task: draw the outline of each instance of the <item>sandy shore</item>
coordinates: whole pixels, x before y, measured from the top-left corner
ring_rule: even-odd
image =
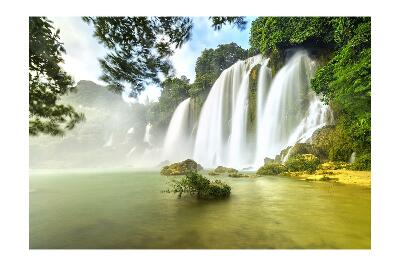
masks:
[[[371,188],[371,171],[356,171],[341,169],[337,170],[317,170],[314,174],[310,174],[305,172],[295,172],[287,173],[291,177],[297,178],[302,180],[311,181],[323,181],[336,182],[344,184],[350,184],[362,186]]]

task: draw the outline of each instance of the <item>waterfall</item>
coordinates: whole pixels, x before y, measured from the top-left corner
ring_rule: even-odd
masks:
[[[266,60],[260,68],[258,77],[257,88],[257,100],[256,127],[257,125],[256,132],[256,138],[255,161],[255,165],[262,165],[264,161],[265,153],[264,149],[257,144],[262,142],[264,135],[265,127],[263,127],[264,118],[263,116],[269,88],[272,80],[272,74],[271,70],[268,66],[269,60]]]
[[[310,87],[310,80],[315,71],[315,64],[304,51],[296,52],[283,68],[279,70],[272,82],[262,115],[262,120],[260,134],[262,137],[257,144],[257,156],[255,164],[257,166],[261,165],[264,157],[274,158],[281,150],[298,142],[303,142],[307,141],[315,130],[331,122],[332,116],[329,106],[323,104]]]
[[[148,123],[146,126],[145,130],[145,134],[143,140],[145,142],[149,144],[151,144],[151,134],[150,132],[152,127],[151,123]]]
[[[163,149],[163,157],[167,160],[179,160],[186,159],[191,156],[190,148],[189,129],[189,111],[190,97],[179,104],[174,112],[170,122],[164,142]]]
[[[176,160],[175,156],[191,158],[204,166],[209,168],[221,165],[242,169],[249,167],[256,168],[262,165],[265,157],[274,158],[283,149],[296,143],[308,141],[315,130],[333,122],[332,110],[320,100],[310,86],[310,81],[314,74],[316,66],[305,51],[297,51],[272,79],[271,70],[268,66],[269,60],[259,55],[238,62],[223,71],[213,85],[201,110],[194,142],[188,141],[188,128],[189,98],[182,102],[176,109],[169,125],[164,145],[165,158],[169,160]],[[248,121],[249,105],[249,87],[251,71],[256,65],[259,65],[256,93],[256,107],[255,128],[253,133],[249,135]],[[182,149],[183,155],[176,153]]]
[[[240,154],[245,150],[246,127],[248,96],[248,85],[250,70],[256,65],[262,63],[263,58],[259,55],[243,61],[241,60],[222,72],[212,87],[206,100],[201,110],[195,142],[193,158],[206,167],[212,167],[218,165],[233,165],[233,162],[242,164],[248,160],[244,154]]]

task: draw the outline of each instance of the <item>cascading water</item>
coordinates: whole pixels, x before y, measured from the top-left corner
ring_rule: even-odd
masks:
[[[189,111],[190,97],[179,104],[174,112],[170,122],[164,142],[163,149],[163,158],[170,160],[180,160],[185,159],[191,156],[190,147],[191,142],[189,136],[188,132],[190,132],[189,127]]]
[[[272,74],[271,70],[268,66],[269,60],[266,60],[260,67],[257,85],[257,97],[256,130],[256,144],[263,142],[264,135],[263,135],[265,127],[263,127],[264,117],[264,111],[269,89],[271,84],[272,78]],[[255,162],[258,165],[262,164],[265,153],[264,149],[260,148],[256,145],[255,154]]]
[[[189,99],[182,102],[175,111],[170,123],[164,145],[164,154],[166,159],[173,160],[188,158],[192,157],[196,161],[206,167],[210,168],[219,165],[231,166],[240,169],[250,167],[255,168],[262,165],[265,157],[274,158],[281,150],[298,142],[304,142],[308,140],[316,129],[333,122],[333,117],[329,106],[323,104],[317,96],[310,88],[310,80],[315,70],[315,64],[303,50],[295,53],[283,68],[279,70],[273,80],[271,70],[268,66],[269,59],[265,59],[258,55],[236,63],[227,69],[223,71],[212,87],[200,113],[194,145],[189,148],[191,142],[188,137],[190,130],[188,126]],[[248,121],[249,107],[249,87],[251,70],[257,65],[259,65],[256,95],[256,127],[253,135],[249,135]],[[178,148],[184,151],[180,157],[176,158]]]
[[[239,61],[227,69],[223,71],[212,87],[208,96],[202,108],[199,121],[194,148],[193,158],[206,167],[212,167],[216,165],[231,165],[248,161],[242,153],[245,148],[244,140],[246,139],[246,127],[248,90],[249,72],[256,65],[262,62],[263,58],[259,55],[243,61]]]
[[[261,137],[257,143],[257,156],[254,165],[258,166],[262,165],[264,157],[274,158],[281,150],[298,142],[304,142],[309,139],[315,130],[327,124],[331,123],[333,118],[329,106],[323,104],[316,95],[310,88],[310,80],[315,70],[315,63],[308,56],[306,52],[301,51],[294,54],[288,62],[276,75],[272,82],[262,115],[262,121],[260,131]]]

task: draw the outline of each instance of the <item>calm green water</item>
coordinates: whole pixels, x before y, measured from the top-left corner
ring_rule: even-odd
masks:
[[[157,172],[100,172],[30,173],[30,248],[109,248],[113,249],[128,248],[315,248],[370,248],[370,190],[354,186],[300,181],[282,177],[236,178],[218,177],[232,186],[232,193],[229,199],[221,201],[205,202],[186,197],[179,199],[174,195],[159,192],[166,189],[168,177],[161,177]]]

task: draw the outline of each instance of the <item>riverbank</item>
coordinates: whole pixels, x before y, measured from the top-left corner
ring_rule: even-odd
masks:
[[[318,170],[312,174],[305,172],[288,172],[284,174],[301,180],[310,181],[324,181],[335,182],[345,184],[349,184],[361,186],[371,188],[371,171],[357,171],[342,169],[335,170]]]

